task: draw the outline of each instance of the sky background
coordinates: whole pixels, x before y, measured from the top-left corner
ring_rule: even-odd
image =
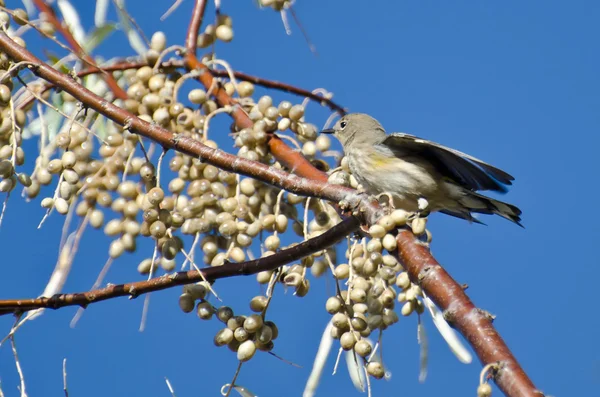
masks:
[[[251,0],[223,1],[222,11],[233,17],[235,39],[231,44],[217,44],[217,55],[227,60],[234,69],[310,89],[324,87],[335,93],[335,100],[352,111],[370,113],[388,130],[411,133],[455,148],[488,161],[516,176],[515,185],[503,199],[522,208],[524,230],[498,217],[485,217],[483,227],[435,213],[428,225],[433,234],[432,252],[459,283],[468,283],[468,293],[476,305],[498,316],[494,324],[536,385],[551,396],[600,396],[600,321],[596,313],[597,285],[600,276],[597,198],[600,192],[597,170],[600,119],[599,36],[600,3],[592,1],[378,1],[364,2],[303,0],[294,7],[319,54],[312,55],[295,22],[291,24],[293,34],[287,37],[279,15],[269,9],[260,10]],[[233,375],[238,361],[228,349],[213,347],[212,337],[220,327],[218,321],[205,322],[178,309],[179,288],[152,294],[146,332],[138,332],[143,299],[119,299],[90,306],[75,329],[68,327],[76,308],[48,312],[19,331],[16,338],[29,396],[61,396],[62,392],[62,360],[66,357],[70,396],[140,395],[170,396],[163,377],[169,378],[178,396],[213,396]],[[302,300],[279,289],[268,316],[276,321],[281,332],[274,352],[303,367],[299,369],[262,353],[245,365],[238,381],[261,397],[302,394],[323,329],[330,317],[323,308],[332,284],[324,279],[312,280],[311,293]],[[468,366],[458,362],[425,315],[430,344],[428,381],[418,383],[419,358],[414,315],[385,332],[384,355],[392,380],[373,382],[373,396],[404,396],[475,395],[481,366],[476,360]],[[0,232],[3,253],[0,299],[35,297],[42,292],[55,265],[62,219],[54,214],[41,231],[36,228],[43,214],[38,200],[27,204],[14,193]],[[129,1],[126,5],[148,36],[157,28],[166,32],[169,44],[183,44],[192,2],[188,0],[165,22],[158,21],[171,2]],[[91,286],[105,261],[109,241],[98,231],[87,231],[64,291],[85,291]],[[239,313],[248,313],[247,301],[261,291],[252,277],[219,281],[215,286],[224,300]],[[142,279],[136,271],[137,262],[152,254],[148,245],[114,263],[106,282],[119,283]],[[331,356],[317,395],[361,395],[351,384],[344,366],[331,377],[334,360]],[[18,380],[9,344],[0,348],[0,378],[5,396],[17,396]],[[106,57],[134,54],[119,31],[95,51]],[[313,102],[307,107],[310,120],[321,126],[329,114]],[[78,2],[84,26],[93,24],[93,2]],[[57,48],[29,34],[25,37],[31,49]],[[0,333],[8,333],[13,319],[0,316]],[[31,170],[36,146],[30,142],[28,161]],[[223,117],[215,126],[226,128],[229,122]],[[291,98],[274,91],[275,100]],[[218,140],[227,145],[225,131]]]

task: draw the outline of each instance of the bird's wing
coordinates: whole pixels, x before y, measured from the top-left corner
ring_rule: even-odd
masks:
[[[417,155],[426,159],[444,176],[449,178],[466,188],[474,191],[483,190],[490,190],[502,192],[506,192],[506,185],[511,185],[514,178],[507,173],[470,155],[412,135],[401,133],[394,133],[387,136],[382,143],[400,156]]]

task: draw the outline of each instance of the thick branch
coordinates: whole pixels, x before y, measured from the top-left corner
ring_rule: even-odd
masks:
[[[96,67],[94,60],[87,54],[75,39],[69,30],[63,26],[63,25],[59,20],[52,7],[43,0],[33,0],[36,6],[40,12],[44,12],[47,16],[48,20],[54,27],[65,39],[73,51],[86,62],[92,66]],[[108,74],[104,74],[104,77],[107,84],[116,97],[120,99],[127,99],[127,94],[118,84],[112,75]]]
[[[205,11],[207,0],[196,0],[192,13],[192,15],[188,29],[185,44],[186,52],[192,54],[196,55],[197,43],[197,39],[202,22]]]
[[[112,285],[96,290],[81,293],[65,294],[58,294],[48,298],[0,300],[0,315],[11,313],[17,313],[43,308],[56,309],[67,306],[80,306],[85,307],[90,304],[122,296],[136,297],[142,294],[196,282],[203,280],[202,275],[210,281],[230,277],[255,274],[262,271],[272,270],[296,260],[300,259],[331,246],[359,228],[360,224],[359,219],[355,217],[349,217],[324,233],[320,235],[266,257],[241,263],[226,263],[220,266],[201,269],[202,274],[195,270],[170,274],[148,280],[118,285]]]
[[[328,180],[326,174],[318,170],[305,158],[299,153],[293,150],[279,139],[272,135],[276,139],[270,139],[268,143],[270,150],[277,159],[296,174],[304,177],[324,181]],[[228,105],[234,107],[231,116],[239,129],[252,127],[253,123],[243,109],[236,104],[234,100],[230,97],[222,87],[218,86],[213,90],[213,94],[218,104],[223,107]],[[199,80],[208,91],[213,85],[214,80],[209,68],[201,62],[192,54],[186,54],[186,61],[188,69],[206,71],[199,76]]]
[[[447,273],[431,254],[428,248],[417,242],[415,236],[409,231],[403,230],[398,233],[398,255],[413,282],[418,283],[426,293],[444,313],[445,319],[466,338],[483,364],[498,363],[499,369],[491,372],[497,385],[507,396],[516,397],[542,397],[543,393],[537,390],[492,324],[493,319],[489,313],[475,307],[460,285]]]
[[[248,176],[297,194],[316,197],[336,202],[351,199],[356,200],[356,190],[326,183],[326,177],[322,172],[316,171],[323,176],[318,179],[307,179],[261,163],[238,157],[220,150],[209,147],[194,139],[174,134],[170,131],[141,119],[129,112],[109,102],[88,90],[66,75],[48,66],[24,48],[18,45],[4,33],[0,31],[0,46],[5,53],[14,60],[27,62],[32,72],[70,94],[87,107],[93,109],[108,118],[130,130],[161,144],[164,148],[176,150],[191,156],[200,158],[206,162],[224,170]],[[380,214],[379,207],[365,200],[363,206],[368,220],[372,223]],[[309,162],[297,153],[293,151],[293,156],[298,156],[312,168]]]
[[[34,65],[29,68],[37,75],[69,93],[82,103],[127,128],[162,145],[199,158],[222,169],[246,175],[295,193],[336,201],[355,197],[355,190],[326,184],[326,174],[317,170],[302,156],[291,149],[275,136],[268,143],[275,157],[295,173],[310,179],[305,179],[265,165],[237,157],[219,150],[210,148],[193,139],[177,136],[167,130],[148,123],[92,93],[65,75],[48,66],[13,41],[4,33],[0,31],[0,48],[16,61],[24,61]],[[414,282],[419,283],[430,298],[447,313],[452,323],[467,339],[484,363],[499,361],[501,366],[496,375],[496,383],[509,397],[524,396],[538,397],[542,395],[527,377],[484,313],[476,309],[460,288],[409,231],[401,230],[398,237],[399,255]],[[232,116],[239,128],[251,127],[252,123],[242,108],[238,107],[222,88],[217,87],[214,91],[218,103],[222,106],[229,105],[235,107]],[[212,86],[213,78],[206,66],[201,64],[193,55],[186,54],[187,68],[205,70],[198,78],[206,88]],[[139,284],[133,283],[102,290],[101,300],[114,296],[134,295]],[[377,219],[379,212],[378,206],[362,200],[369,224]],[[73,302],[58,303],[62,305],[84,305],[89,303],[88,296],[68,295]],[[174,275],[175,283],[191,282],[184,278],[193,276],[187,272]],[[246,268],[237,263],[228,275],[245,274]],[[57,302],[45,300],[42,307],[55,307]],[[167,281],[158,281],[157,285],[148,287],[150,291],[164,288],[158,286]],[[216,270],[206,269],[206,277],[213,277]]]

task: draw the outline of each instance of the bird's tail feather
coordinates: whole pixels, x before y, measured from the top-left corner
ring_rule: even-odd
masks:
[[[519,208],[511,204],[496,200],[471,191],[468,191],[466,195],[460,200],[460,204],[464,206],[469,211],[474,213],[491,214],[496,214],[515,223],[520,226],[523,227],[520,216],[522,212]]]

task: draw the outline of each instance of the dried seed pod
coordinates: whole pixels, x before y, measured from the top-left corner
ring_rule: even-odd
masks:
[[[250,333],[254,333],[263,326],[263,321],[262,317],[258,314],[252,314],[245,319],[243,325],[244,329],[248,331]]]
[[[243,342],[249,339],[250,335],[249,332],[242,327],[239,327],[234,330],[234,338],[239,342]]]
[[[227,324],[229,320],[233,317],[234,313],[232,309],[230,307],[226,306],[222,306],[217,309],[216,315],[219,320],[220,321],[226,324]]]
[[[304,115],[305,108],[301,105],[293,105],[289,110],[288,117],[293,121],[299,121]]]
[[[265,296],[259,295],[260,296],[255,296],[250,302],[250,309],[255,312],[262,312],[265,308],[269,299]]]
[[[256,347],[254,342],[250,340],[248,340],[242,343],[241,343],[237,351],[237,357],[239,361],[244,362],[250,360],[254,355],[256,351]]]
[[[335,296],[334,297],[330,297],[326,302],[326,309],[328,313],[333,314],[340,312],[343,306],[341,301],[339,297]]]
[[[246,97],[251,97],[254,92],[254,86],[252,83],[245,81],[241,81],[237,86],[239,96],[243,98]]]
[[[490,383],[483,383],[479,385],[477,389],[477,397],[490,397],[492,393],[492,387],[488,384]]]
[[[342,348],[343,349],[347,351],[347,350],[351,350],[355,346],[356,342],[356,338],[352,332],[348,331],[349,332],[344,332],[340,337],[340,344]]]
[[[412,300],[408,300],[403,306],[401,310],[401,314],[404,316],[409,316],[414,310],[414,304]]]
[[[411,282],[407,272],[402,272],[400,273],[399,273],[396,279],[396,285],[400,288],[404,290],[411,286]]]
[[[344,263],[337,266],[336,265],[335,272],[335,277],[339,280],[343,280],[348,278],[349,276],[349,272],[350,268],[349,265]]]
[[[179,297],[179,305],[181,309],[184,313],[190,313],[194,308],[194,300],[190,294],[184,293]]]
[[[372,348],[370,344],[367,340],[363,339],[361,339],[356,343],[355,347],[355,351],[359,356],[364,357],[368,356],[372,351]]]
[[[69,205],[65,199],[60,197],[54,200],[54,207],[58,213],[63,214],[63,215],[67,213],[69,209]]]
[[[422,235],[425,231],[426,230],[426,226],[427,218],[418,217],[414,219],[413,219],[411,224],[411,228],[414,234],[418,236]]]
[[[222,41],[226,42],[230,42],[233,38],[233,31],[231,27],[226,25],[221,25],[216,28],[216,29],[215,33],[217,38]]]
[[[207,320],[211,319],[213,315],[215,312],[214,308],[209,302],[203,301],[205,302],[200,302],[198,303],[196,308],[197,314],[200,319]]]
[[[377,379],[382,379],[385,375],[385,371],[382,364],[381,363],[376,361],[372,361],[367,364],[367,373]]]
[[[215,345],[218,346],[223,346],[228,344],[232,341],[234,337],[233,332],[231,329],[227,328],[222,328],[224,329],[219,330],[215,336],[213,340]]]

